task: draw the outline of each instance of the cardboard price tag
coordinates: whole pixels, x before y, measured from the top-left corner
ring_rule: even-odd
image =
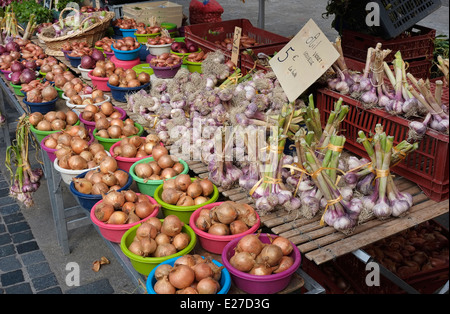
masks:
[[[291,41],[272,58],[269,62],[272,68],[289,100],[293,102],[328,70],[339,57],[339,53],[313,20],[311,18]]]
[[[238,65],[239,51],[240,45],[240,41],[242,30],[241,28],[236,26],[235,29],[233,37],[233,41],[231,61],[237,66]]]

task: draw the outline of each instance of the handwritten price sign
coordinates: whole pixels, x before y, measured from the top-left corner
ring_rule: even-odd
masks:
[[[311,18],[294,38],[270,60],[270,64],[289,100],[293,102],[328,70],[339,57],[338,52],[313,20]]]

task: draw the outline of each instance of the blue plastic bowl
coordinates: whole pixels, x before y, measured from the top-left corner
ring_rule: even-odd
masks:
[[[115,49],[111,44],[112,51],[113,51],[115,56],[118,60],[127,61],[134,60],[138,58],[140,53],[141,47],[138,48],[133,50],[124,51]]]
[[[120,29],[122,28],[119,29],[122,34],[123,37],[131,37],[136,38],[135,34],[137,30],[138,29]]]
[[[70,184],[70,190],[74,196],[78,199],[79,204],[85,209],[89,211],[90,211],[95,204],[101,200],[102,200],[102,195],[94,195],[81,193],[76,190],[73,181]],[[117,191],[127,190],[131,185],[133,181],[132,176],[127,171],[120,169],[119,170],[126,172],[128,175],[128,180],[126,184],[120,189]],[[86,171],[75,177],[78,178],[84,178],[85,176],[89,171]]]
[[[150,54],[150,53],[146,46],[145,45],[141,45],[141,48],[139,53],[139,57],[141,61],[146,61],[147,56]]]
[[[166,264],[173,266],[175,262],[181,256],[177,256],[177,257],[172,258],[160,263],[160,264],[151,271],[147,278],[146,285],[147,293],[150,294],[156,294],[156,293],[153,288],[156,282],[155,273],[156,269],[161,265]],[[230,274],[226,268],[222,268],[221,278],[219,282],[222,289],[217,292],[217,294],[227,294],[231,286],[231,278]],[[222,264],[217,261],[213,259],[212,262],[215,264],[219,267],[223,266]]]
[[[69,60],[72,67],[77,68],[81,63],[81,57],[73,57],[69,55],[67,55],[67,57]]]
[[[24,97],[23,102],[27,105],[30,110],[30,113],[37,112],[44,114],[48,113],[50,111],[54,111],[56,108],[56,103],[59,98],[59,96],[57,97],[53,100],[48,102],[36,103],[29,102],[28,103],[27,98],[25,93],[25,99]]]
[[[150,82],[147,83],[138,87],[126,87],[128,88],[122,87],[118,87],[110,85],[108,81],[106,85],[110,88],[113,99],[120,102],[127,102],[126,97],[127,93],[128,94],[134,93],[142,89],[144,89],[150,86]]]

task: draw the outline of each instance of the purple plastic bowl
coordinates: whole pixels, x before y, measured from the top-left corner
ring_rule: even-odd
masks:
[[[1,70],[1,71],[4,75],[6,80],[9,81],[11,80],[11,77],[8,75],[13,72],[9,70]]]
[[[154,71],[155,76],[158,78],[166,79],[167,78],[173,78],[177,73],[180,68],[181,68],[182,62],[181,63],[173,67],[157,67],[150,64],[150,66]]]
[[[157,56],[150,54],[149,53],[146,57],[146,63],[150,63],[151,60]]]
[[[41,142],[41,146],[44,151],[46,151],[49,158],[52,163],[53,163],[56,158],[55,151],[56,153],[57,149],[52,149],[48,147],[45,146],[45,142],[50,136],[51,135],[47,135]],[[90,139],[88,143],[89,145],[92,144],[95,138],[92,133],[93,132],[89,131],[89,135]]]
[[[114,52],[108,52],[104,51],[104,53],[109,60],[113,57],[111,56],[114,56]]]
[[[82,115],[80,114],[79,118],[81,122],[92,135],[95,128],[95,121],[88,121],[82,118]],[[122,120],[124,120],[125,119],[127,114],[125,110],[119,107],[115,107],[113,108],[122,114],[121,119]]]
[[[234,250],[239,240],[246,235],[235,239],[228,243],[222,252],[222,262],[225,267],[230,273],[232,280],[236,286],[238,288],[250,294],[274,294],[282,290],[288,286],[291,280],[292,276],[296,271],[300,265],[301,261],[301,255],[299,249],[291,242],[294,249],[290,256],[294,258],[294,264],[289,269],[277,274],[265,275],[253,275],[238,270],[229,264],[229,259],[235,254]],[[264,243],[270,243],[269,235],[273,240],[278,235],[261,233],[259,239]]]

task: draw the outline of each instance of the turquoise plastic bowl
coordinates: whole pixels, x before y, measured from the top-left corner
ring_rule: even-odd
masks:
[[[111,48],[114,53],[114,56],[119,60],[125,61],[129,61],[137,59],[139,56],[141,48],[141,45],[140,47],[133,50],[129,50],[125,51],[115,49],[112,44],[111,47]]]
[[[140,193],[148,195],[154,197],[155,192],[158,187],[163,184],[163,180],[147,180],[146,182],[141,178],[136,175],[134,169],[137,164],[142,163],[148,163],[152,161],[154,161],[153,157],[149,157],[143,159],[136,162],[130,167],[129,172],[135,181]],[[180,159],[179,162],[183,164],[184,165],[184,169],[181,174],[187,174],[189,170],[189,168],[186,162],[185,161]]]
[[[136,38],[135,34],[137,30],[138,29],[124,29],[120,28],[120,32],[121,32],[123,37],[131,37]]]
[[[227,294],[231,287],[231,277],[229,271],[224,267],[221,272],[221,277],[219,283],[222,288],[216,294]],[[155,274],[157,267],[155,267],[150,273],[147,279],[146,284],[147,294],[157,294],[153,288],[156,282]],[[175,262],[180,257],[175,257],[161,263],[160,265],[168,264],[174,266]],[[212,262],[219,267],[222,267],[223,265],[217,261],[213,259]],[[205,258],[202,256],[203,260]]]

